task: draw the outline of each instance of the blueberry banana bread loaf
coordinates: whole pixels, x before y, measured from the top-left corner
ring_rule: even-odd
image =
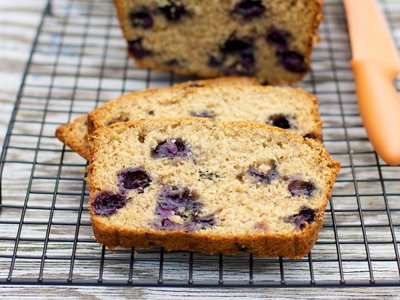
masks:
[[[300,81],[310,68],[310,56],[314,42],[318,40],[316,33],[322,17],[322,0],[209,0],[205,1],[191,0],[114,0],[121,27],[128,44],[128,51],[139,66],[163,70],[171,70],[183,74],[197,75],[201,77],[213,77],[225,75],[251,75],[271,83],[294,82]]]
[[[223,79],[219,79],[220,84],[203,84],[199,82],[195,82],[189,85],[170,88],[149,90],[125,95],[103,105],[89,113],[88,124],[90,132],[102,127],[121,122],[146,118],[169,117],[202,117],[211,118],[217,121],[239,121],[244,120],[264,123],[293,131],[302,136],[321,139],[321,122],[318,111],[318,103],[315,97],[298,89],[279,87],[266,87],[254,84],[222,84]],[[62,127],[56,132],[59,138],[74,149],[85,149],[80,152],[89,159],[88,147],[79,145],[78,139],[84,135],[74,135],[77,124],[73,123]],[[85,139],[81,140],[80,145],[86,144]],[[227,79],[227,83],[232,81]]]
[[[280,256],[290,258],[300,258],[309,252],[317,239],[330,193],[339,169],[339,163],[333,161],[322,144],[312,139],[306,139],[284,130],[252,122],[215,122],[211,120],[198,118],[182,118],[178,119],[151,119],[126,122],[99,129],[90,138],[92,156],[89,168],[90,198],[89,206],[94,234],[97,241],[112,249],[118,246],[127,247],[142,247],[161,246],[168,250],[187,250],[214,253],[234,254],[250,252],[258,256]]]

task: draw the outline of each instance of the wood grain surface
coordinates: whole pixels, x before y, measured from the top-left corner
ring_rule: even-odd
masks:
[[[76,0],[68,18],[75,25],[70,28],[65,25],[67,18],[61,14],[68,0],[53,1],[61,6],[45,26],[52,34],[42,34],[44,59],[38,54],[36,61],[58,59],[61,68],[54,69],[49,65],[35,65],[24,92],[27,96],[22,102],[13,131],[7,161],[36,161],[37,165],[6,163],[3,179],[3,202],[7,207],[0,211],[0,261],[0,278],[7,278],[17,231],[31,175],[35,176],[28,193],[29,199],[13,274],[13,278],[40,278],[39,269],[43,262],[43,279],[67,279],[70,274],[72,248],[76,247],[73,274],[73,279],[98,280],[102,247],[93,241],[87,210],[80,211],[80,203],[87,204],[87,187],[83,184],[85,161],[61,145],[54,137],[54,129],[59,124],[88,111],[99,102],[113,98],[122,92],[146,87],[147,72],[129,69],[125,59],[114,59],[116,53],[122,53],[123,46],[117,22],[100,10],[110,4],[97,7],[85,5],[85,1]],[[321,101],[321,111],[324,121],[324,141],[334,157],[342,162],[343,166],[333,194],[334,216],[329,206],[324,228],[312,253],[313,275],[316,281],[340,281],[337,253],[338,244],[343,261],[342,269],[345,280],[368,282],[371,276],[366,257],[372,258],[373,279],[399,281],[399,267],[392,239],[400,234],[400,172],[399,168],[388,167],[376,158],[362,128],[356,105],[352,76],[348,68],[349,48],[343,28],[344,19],[337,1],[329,0],[326,9],[332,10],[320,31],[325,38],[314,54],[314,74],[302,85],[308,90],[317,94]],[[243,288],[181,288],[81,287],[16,285],[2,285],[0,289],[0,299],[40,298],[99,299],[122,298],[139,299],[226,299],[305,298],[340,298],[378,299],[399,297],[399,288]],[[43,9],[45,1],[33,0],[0,0],[0,144],[2,145],[24,68]],[[128,280],[130,251],[119,249],[113,253],[104,250],[103,280]],[[140,251],[135,254],[135,261],[131,275],[133,280],[158,280],[159,251]],[[186,280],[188,272],[188,253],[165,253],[164,280]],[[194,279],[218,281],[218,258],[194,253]],[[249,275],[248,256],[224,259],[224,281],[245,281]],[[254,281],[279,282],[281,274],[278,261],[254,259]],[[305,258],[300,261],[284,261],[285,280],[289,282],[311,280],[309,260]],[[61,56],[52,52],[52,46],[62,41],[62,30],[78,30],[77,35],[86,39],[69,40]],[[152,71],[150,86],[169,85],[170,74]],[[77,24],[86,18],[92,18],[88,32],[83,35]],[[95,31],[103,25],[110,29],[100,39]],[[54,78],[52,93],[48,96],[49,80]],[[94,17],[81,12],[90,9]],[[395,24],[400,24],[400,20],[394,12]],[[46,238],[46,259],[42,258]],[[369,245],[367,254],[364,243],[367,238]],[[394,34],[400,35],[398,25]],[[336,237],[333,225],[338,226]],[[70,68],[69,63],[80,68]],[[361,217],[365,227],[360,226]],[[74,243],[77,234],[79,243]],[[47,232],[49,222],[52,228]]]

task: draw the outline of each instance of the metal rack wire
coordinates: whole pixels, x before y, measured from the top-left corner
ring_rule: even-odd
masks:
[[[0,217],[0,284],[96,285],[141,286],[200,286],[253,287],[392,286],[400,285],[400,260],[397,237],[400,229],[400,167],[389,167],[380,160],[369,143],[361,123],[357,108],[352,75],[347,62],[350,58],[348,35],[341,1],[325,0],[325,20],[321,28],[323,39],[314,52],[312,73],[301,86],[319,96],[321,114],[324,121],[324,142],[334,157],[342,162],[342,169],[329,204],[319,240],[311,253],[301,260],[274,258],[263,259],[245,255],[235,257],[211,256],[196,253],[178,252],[167,253],[160,249],[145,250],[139,249],[109,251],[93,241],[87,206],[88,195],[83,172],[86,162],[55,139],[54,131],[57,126],[91,110],[99,104],[127,91],[170,84],[183,79],[167,72],[156,72],[133,67],[126,56],[124,44],[110,0],[58,0],[52,8],[48,1],[39,25],[7,132],[0,163],[1,192]],[[396,39],[400,36],[400,3],[395,0],[381,1]]]

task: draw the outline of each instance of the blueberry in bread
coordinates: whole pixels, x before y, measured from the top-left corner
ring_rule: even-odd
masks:
[[[302,137],[281,129],[251,122],[215,122],[210,119],[190,118],[174,119],[151,119],[126,122],[99,129],[90,137],[92,156],[89,168],[90,198],[89,206],[94,233],[97,241],[112,249],[118,246],[127,247],[142,247],[161,246],[169,250],[185,250],[227,254],[231,255],[246,252],[259,256],[280,256],[290,258],[300,258],[309,252],[317,239],[330,193],[339,169],[339,164],[333,160],[320,142]]]
[[[253,76],[271,83],[296,82],[301,80],[310,68],[310,56],[314,42],[318,40],[316,33],[322,17],[322,0],[295,0],[291,1],[275,0],[209,0],[205,1],[187,0],[114,0],[120,24],[127,42],[128,52],[135,60],[139,66],[163,70],[170,70],[183,74],[204,77],[214,77],[226,75],[242,75]]]
[[[88,124],[90,132],[102,127],[119,122],[147,118],[170,117],[197,117],[210,118],[216,121],[238,121],[243,120],[254,121],[290,130],[302,136],[321,139],[321,122],[318,111],[318,104],[315,97],[299,89],[256,85],[248,79],[242,82],[234,79],[223,78],[216,80],[200,81],[168,88],[147,90],[124,95],[106,103],[89,113]],[[86,140],[87,130],[83,130],[83,118],[68,124],[57,129],[57,137],[89,160],[89,153]]]

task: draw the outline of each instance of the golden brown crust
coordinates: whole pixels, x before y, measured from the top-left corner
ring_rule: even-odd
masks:
[[[280,132],[286,135],[288,140],[296,140],[309,146],[320,153],[320,160],[327,162],[332,172],[327,185],[327,190],[312,224],[307,224],[305,229],[292,234],[265,233],[261,234],[225,236],[217,235],[206,235],[202,233],[188,233],[176,231],[171,232],[152,230],[121,230],[116,226],[109,223],[107,218],[96,216],[90,207],[92,224],[96,240],[112,249],[118,246],[129,248],[134,247],[148,248],[154,246],[160,246],[168,250],[176,250],[195,251],[207,253],[220,253],[232,255],[248,252],[260,257],[277,256],[296,259],[301,258],[309,252],[317,240],[319,231],[323,225],[323,219],[327,203],[329,199],[334,182],[340,168],[340,163],[332,160],[328,152],[320,142],[309,139],[304,139],[297,135],[281,129],[258,123],[246,122],[223,122],[216,126],[234,127],[255,129],[256,128],[271,132],[271,131]],[[180,119],[155,119],[131,121],[124,123],[118,123],[111,126],[98,129],[90,136],[92,157],[90,166],[88,168],[89,172],[96,172],[95,167],[97,152],[103,150],[97,148],[96,140],[104,136],[109,136],[116,133],[121,133],[132,127],[140,127],[149,122],[161,122],[171,124],[171,126],[178,126],[184,122],[197,122],[214,123],[210,120],[204,119],[178,118]],[[93,196],[99,189],[89,177],[90,189],[90,203],[92,202]]]
[[[270,234],[238,235],[234,237],[214,236],[207,236],[194,233],[176,232],[148,232],[141,230],[121,230],[106,223],[101,218],[95,218],[91,221],[96,240],[111,249],[113,249],[119,246],[126,248],[138,247],[143,248],[150,248],[156,246],[164,247],[166,251],[178,250],[200,252],[211,254],[222,253],[226,255],[234,255],[246,253],[251,253],[256,256],[261,257],[273,257],[280,256],[293,259],[300,259],[310,251],[318,238],[318,233],[322,226],[323,215],[318,215],[314,222],[304,230],[295,235],[290,236],[286,235]]]
[[[89,146],[87,140],[88,131],[87,126],[87,116],[81,116],[76,119],[70,123],[64,124],[58,127],[55,134],[58,139],[73,150],[83,157],[88,160],[90,155],[89,152]]]
[[[307,57],[310,58],[314,44],[319,42],[320,41],[320,37],[318,34],[318,29],[321,22],[323,21],[324,17],[322,9],[324,0],[316,0],[312,3],[315,5],[313,22],[312,23],[312,29],[310,33],[310,38],[309,40],[310,42],[308,46]],[[310,67],[310,63],[309,61],[309,65]]]
[[[125,11],[121,0],[113,0],[114,5],[116,9],[117,16],[119,20],[119,25],[122,31],[125,38],[126,39],[128,39],[128,36],[126,30],[125,31],[125,26],[123,26],[124,20],[124,15]]]

